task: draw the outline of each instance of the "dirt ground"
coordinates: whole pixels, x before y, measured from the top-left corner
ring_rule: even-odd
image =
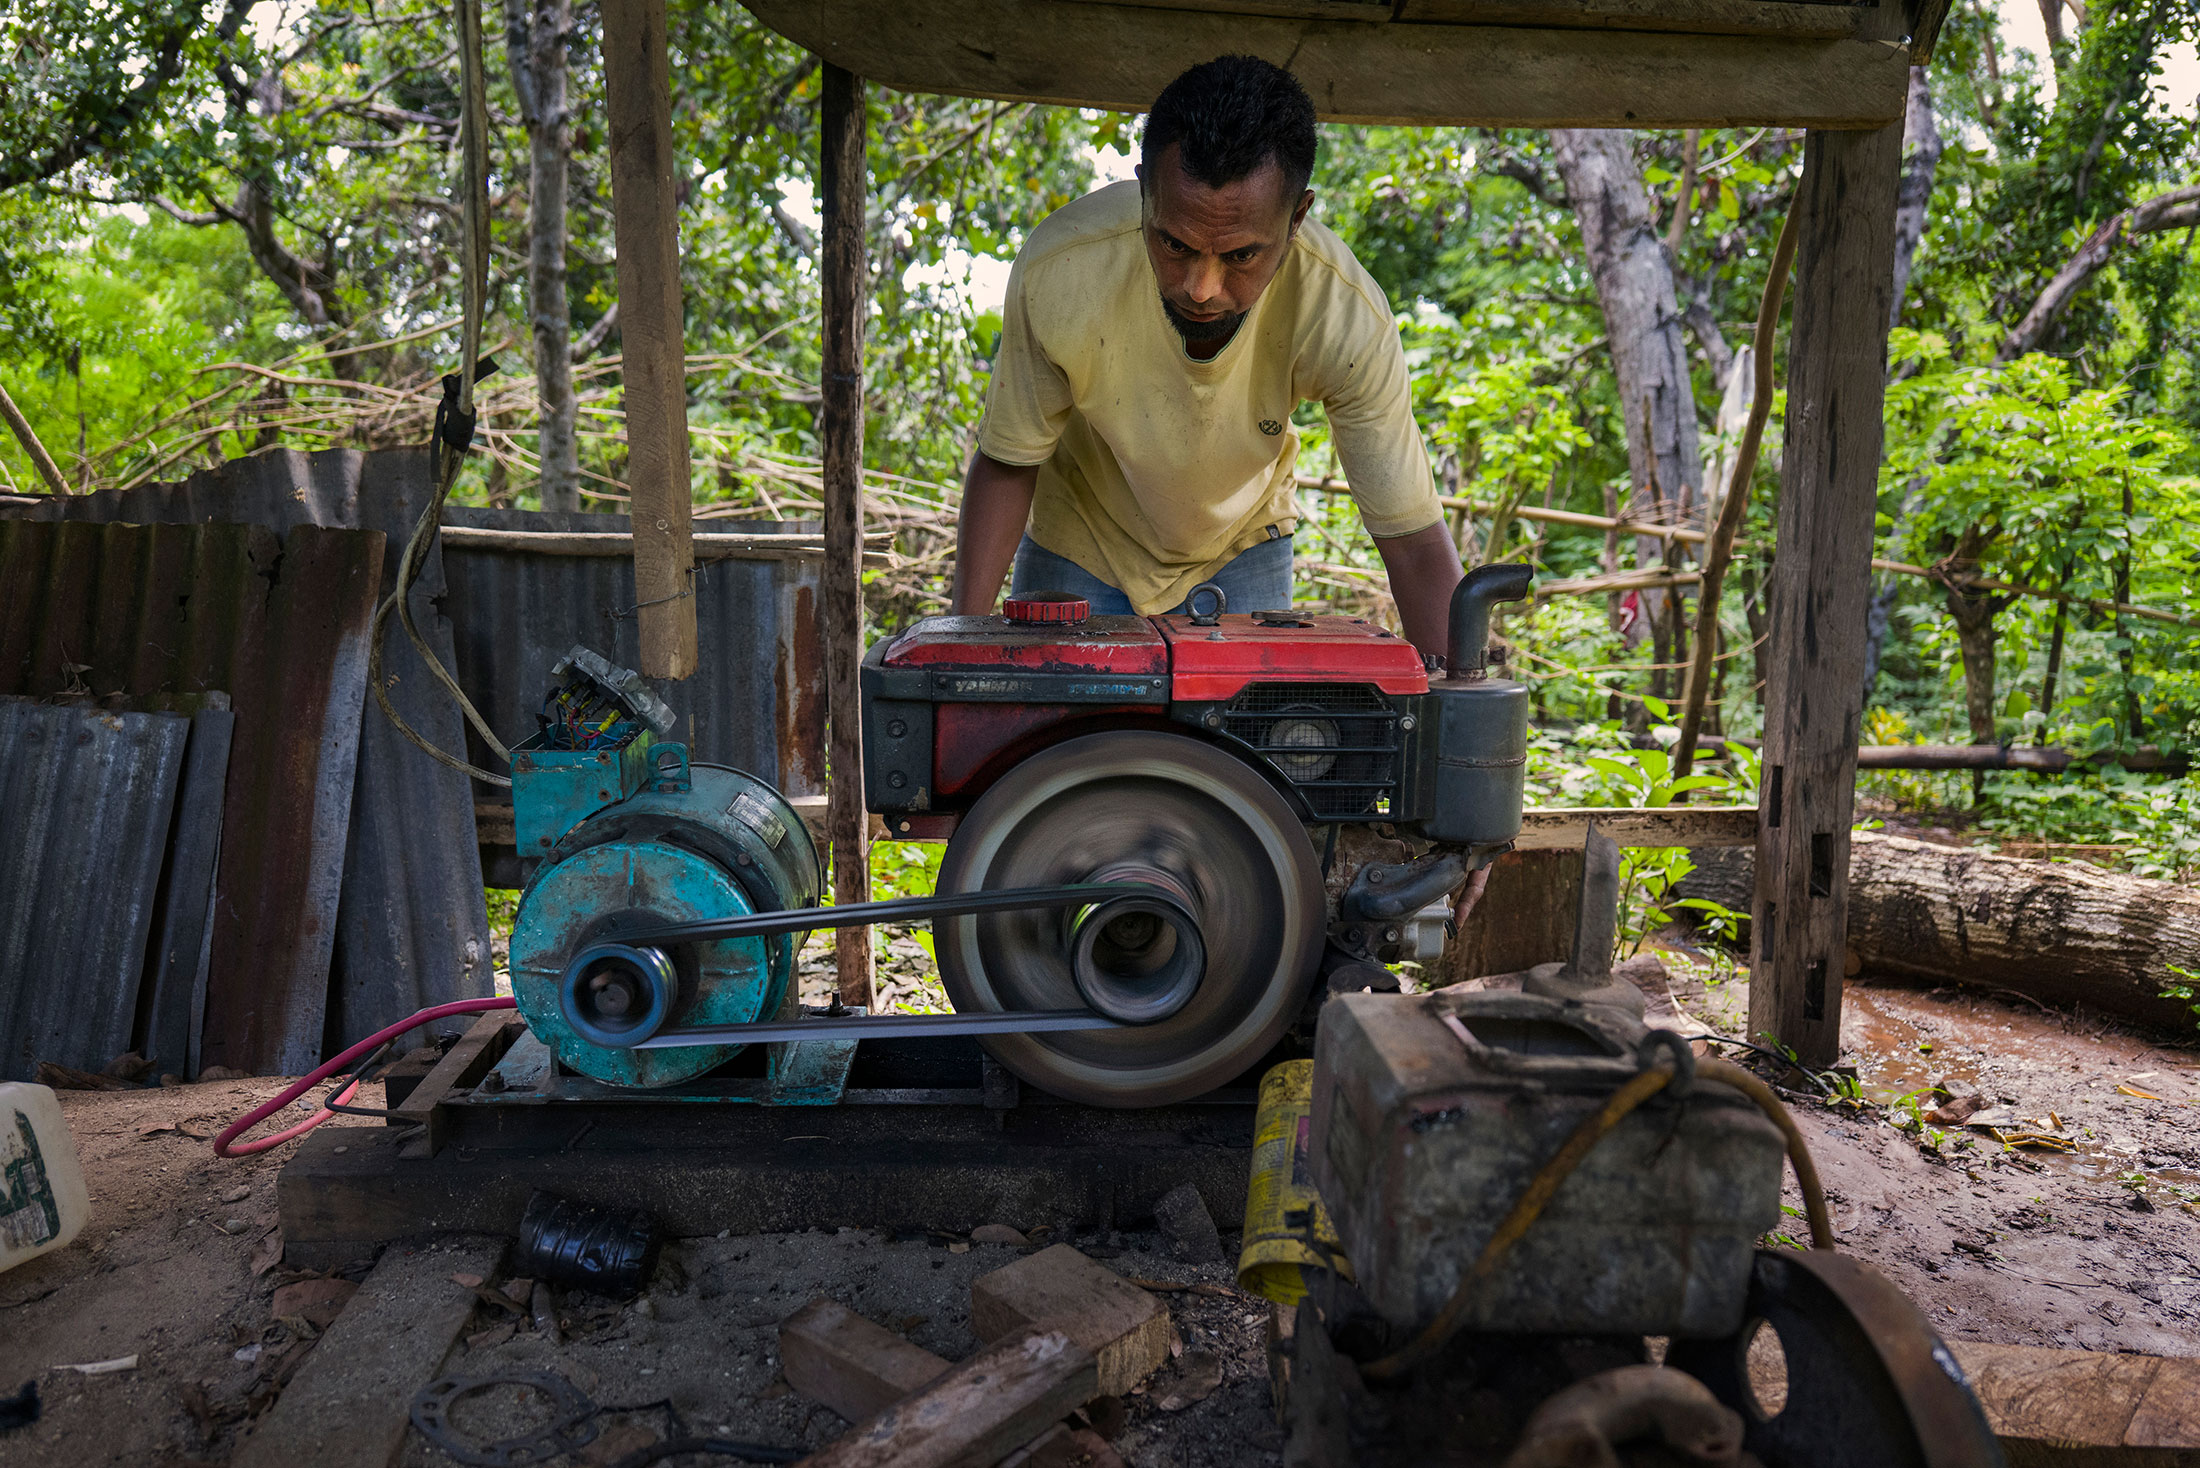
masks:
[[[2097,1022],[1990,997],[1862,982],[1848,985],[1845,1032],[1860,1099],[1797,1106],[1832,1199],[1841,1246],[1886,1270],[1950,1338],[2200,1356],[2200,1133],[2200,1054]],[[281,1086],[273,1080],[61,1097],[90,1179],[95,1223],[73,1246],[0,1277],[0,1398],[33,1379],[45,1397],[41,1422],[0,1439],[0,1466],[223,1464],[242,1422],[268,1405],[309,1344],[269,1313],[273,1288],[296,1277],[273,1262],[274,1182],[283,1151],[235,1163],[212,1158],[207,1138],[232,1116]],[[846,1231],[678,1241],[644,1295],[625,1306],[572,1294],[557,1302],[571,1337],[559,1347],[483,1305],[448,1370],[554,1369],[611,1412],[581,1462],[602,1464],[668,1433],[714,1434],[807,1449],[832,1439],[845,1425],[792,1393],[777,1376],[776,1324],[812,1297],[829,1295],[949,1359],[976,1348],[967,1320],[969,1280],[1015,1257],[1015,1248],[930,1235]],[[1133,1399],[1116,1449],[1137,1468],[1275,1464],[1280,1456],[1263,1355],[1266,1303],[1234,1292],[1229,1265],[1186,1266],[1156,1233],[1072,1237],[1128,1277],[1205,1286],[1167,1294],[1184,1351]],[[1736,1034],[1747,1006],[1742,984],[1675,960],[1673,1025]],[[2071,1150],[2005,1146],[1981,1127],[1923,1121],[1937,1083],[1950,1098],[1983,1097],[1981,1117],[2008,1138],[2029,1131],[2063,1138]],[[460,1420],[488,1435],[518,1406],[489,1395]],[[455,1461],[413,1433],[401,1460],[411,1468],[438,1468]],[[68,1367],[136,1355],[136,1367],[89,1376]],[[1047,1219],[1001,1220],[1034,1231]]]

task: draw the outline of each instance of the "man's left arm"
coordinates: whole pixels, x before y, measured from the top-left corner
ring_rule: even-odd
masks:
[[[1445,520],[1413,408],[1410,379],[1397,329],[1387,314],[1371,310],[1347,313],[1327,354],[1323,400],[1335,447],[1363,520],[1380,554],[1405,635],[1425,654],[1448,655],[1448,602],[1464,571]]]
[[[1462,565],[1447,524],[1440,522],[1401,536],[1374,536],[1406,637],[1425,654],[1448,656],[1449,607],[1453,590],[1463,576]]]

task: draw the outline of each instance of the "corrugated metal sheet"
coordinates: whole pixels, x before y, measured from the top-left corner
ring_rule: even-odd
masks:
[[[147,526],[0,522],[0,674],[0,692],[44,697],[85,688],[93,695],[189,709],[217,689],[229,693],[237,717],[227,780],[202,1051],[205,1062],[257,1071],[302,1071],[319,1059],[360,732],[368,625],[382,568],[382,534],[298,526],[283,540],[255,525]]]
[[[489,994],[493,969],[469,782],[414,747],[371,707],[363,722],[331,984],[328,1042],[332,1052],[429,1004]],[[218,522],[266,525],[281,535],[302,524],[380,530],[387,538],[380,596],[392,590],[404,541],[432,493],[432,459],[424,447],[370,452],[272,450],[170,483],[71,498],[0,501],[0,516],[145,524]],[[445,750],[463,747],[464,722],[394,620],[385,639],[384,664],[392,702],[409,724]],[[440,543],[430,554],[410,600],[416,624],[447,667],[454,661],[450,622],[442,610],[444,571]]]
[[[208,707],[192,716],[154,939],[138,1009],[138,1052],[157,1066],[158,1073],[176,1073],[195,1079],[200,1066],[200,1036],[210,964],[213,908],[228,763],[236,720],[231,709]]]
[[[416,749],[371,708],[363,720],[328,1006],[327,1048],[344,1045],[427,1004],[489,993],[491,966],[470,784]],[[694,678],[661,686],[698,758],[747,769],[795,796],[824,792],[825,674],[817,643],[818,563],[813,560],[708,562],[696,575],[703,666]],[[630,667],[639,661],[630,563],[625,559],[443,549],[439,543],[412,595],[414,619],[495,728],[514,739],[532,732],[552,664],[579,641]],[[148,524],[251,523],[286,532],[299,525],[375,528],[388,535],[382,594],[392,588],[403,539],[432,491],[432,461],[424,448],[367,452],[273,450],[165,485],[63,499],[0,499],[0,517]],[[474,762],[497,768],[394,625],[384,643],[391,698],[408,722],[446,750],[470,743]],[[500,529],[625,530],[627,517],[450,509],[447,522]],[[741,524],[750,531],[815,531],[813,521]],[[478,797],[501,802],[507,793],[483,787]]]
[[[115,713],[80,704],[57,706],[0,698],[0,870],[8,875],[0,884],[0,1079],[30,1079],[41,1060],[94,1071],[131,1048],[139,991],[191,721],[175,714]]]
[[[825,789],[825,691],[816,631],[820,563],[814,560],[723,560],[702,562],[694,576],[701,664],[693,678],[654,684],[679,716],[678,736],[690,744],[695,759],[740,767],[792,795],[817,795]],[[447,547],[444,554],[450,593],[446,604],[457,645],[459,680],[493,728],[510,743],[534,732],[553,664],[577,642],[631,668],[640,662],[631,561],[623,557],[553,556],[530,552]],[[626,531],[627,516],[451,508],[445,523],[502,530]],[[713,528],[790,533],[816,530],[814,522],[714,523]],[[473,757],[487,769],[487,751],[475,743]],[[482,790],[483,799],[503,798],[505,792]]]

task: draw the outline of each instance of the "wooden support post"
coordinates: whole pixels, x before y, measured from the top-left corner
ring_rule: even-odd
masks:
[[[1770,609],[1771,621],[1755,889],[1750,1038],[1773,1036],[1813,1067],[1832,1064],[1839,1052],[1850,842],[1877,481],[1883,438],[1882,412],[1902,127],[1897,124],[1873,131],[1809,133],[1796,213],[1799,235],[1783,471]]]
[[[827,700],[830,718],[828,828],[835,902],[845,904],[869,900],[868,839],[862,776],[859,670],[864,650],[864,617],[860,574],[864,419],[862,338],[867,290],[864,231],[867,184],[864,94],[861,79],[829,62],[823,68],[821,188],[823,301],[822,385],[819,420],[825,553],[822,580],[822,644],[827,667]],[[849,1005],[869,1005],[873,970],[869,928],[849,928],[836,934],[836,966],[841,999]]]
[[[602,22],[623,362],[622,372],[641,673],[654,678],[685,679],[698,665],[698,637],[692,578],[690,451],[687,424],[684,341],[665,0],[604,0]]]

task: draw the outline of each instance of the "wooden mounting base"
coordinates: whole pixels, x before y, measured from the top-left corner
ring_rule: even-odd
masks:
[[[1194,1183],[1213,1216],[1227,1222],[1243,1217],[1253,1137],[1253,1093],[1248,1087],[1177,1107],[1106,1112],[987,1083],[974,1042],[929,1041],[923,1077],[888,1074],[889,1088],[860,1054],[845,1105],[770,1106],[707,1094],[607,1093],[530,1104],[454,1095],[435,1105],[433,1154],[416,1127],[324,1128],[305,1137],[278,1179],[278,1202],[288,1262],[302,1268],[348,1263],[393,1239],[445,1232],[511,1234],[529,1195],[539,1189],[598,1206],[647,1209],[672,1237],[844,1227],[967,1230],[983,1223],[1111,1228],[1145,1220],[1156,1200],[1182,1183]],[[402,1105],[409,1122],[426,1099],[417,1092]],[[909,1060],[886,1055],[883,1069]]]

